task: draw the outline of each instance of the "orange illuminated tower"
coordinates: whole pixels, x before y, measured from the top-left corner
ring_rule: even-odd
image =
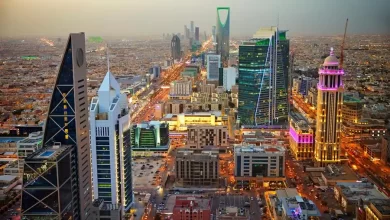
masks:
[[[341,152],[340,147],[340,140],[342,120],[342,113],[343,97],[344,85],[342,80],[344,73],[343,69],[339,68],[339,62],[335,55],[332,47],[329,55],[319,69],[319,82],[317,86],[318,90],[317,105],[316,132],[315,145],[315,162],[317,166],[324,166],[330,163],[336,163],[340,162],[340,156]]]

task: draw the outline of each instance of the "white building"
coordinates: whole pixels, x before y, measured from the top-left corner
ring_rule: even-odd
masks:
[[[219,69],[221,65],[221,56],[219,55],[207,55],[207,79],[210,80],[218,80],[219,78]]]
[[[192,92],[192,84],[191,80],[176,80],[170,83],[170,98],[173,98],[177,96],[190,96]]]
[[[90,131],[92,155],[93,191],[95,199],[104,199],[104,203],[115,205],[122,204],[125,212],[129,210],[133,201],[131,161],[130,126],[130,117],[127,99],[126,95],[120,93],[120,86],[112,74],[108,71],[98,91],[98,97],[94,97],[91,102],[90,111]]]
[[[233,85],[236,85],[236,78],[238,77],[238,73],[236,68],[232,67],[227,67],[229,68],[223,68],[223,86],[225,89],[226,90],[230,91]]]
[[[247,144],[243,144],[234,146],[234,150],[235,176],[237,180],[244,180],[248,181],[260,179],[264,181],[279,181],[284,179],[285,175],[285,149],[280,146],[259,146]]]
[[[42,147],[43,132],[31,132],[28,137],[24,139],[17,142],[17,147],[19,167],[19,175],[21,176],[23,175],[24,161],[25,158],[33,153]]]

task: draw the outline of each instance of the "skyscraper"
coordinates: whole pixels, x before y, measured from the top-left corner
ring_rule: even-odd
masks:
[[[22,215],[28,218],[39,218],[44,217],[54,219],[78,219],[85,220],[93,218],[91,209],[92,197],[90,151],[89,141],[88,106],[85,52],[85,33],[74,33],[69,36],[57,77],[51,99],[43,137],[43,148],[25,159],[22,198]]]
[[[190,38],[194,38],[194,30],[195,32],[194,27],[194,21],[191,21],[190,24]]]
[[[181,49],[180,40],[178,36],[176,35],[174,35],[171,41],[171,55],[174,60],[179,60],[181,57]]]
[[[189,35],[188,37],[187,27],[188,26],[184,25],[184,31],[183,35],[185,36],[185,39],[188,39]]]
[[[315,162],[317,166],[323,166],[329,163],[335,163],[340,162],[340,140],[342,121],[342,113],[343,97],[344,85],[342,80],[344,73],[343,69],[340,69],[338,60],[335,55],[334,56],[333,47],[330,52],[330,56],[327,57],[322,65],[319,69],[319,82],[317,86],[318,90],[317,105],[316,132],[315,141]]]
[[[212,26],[212,41],[215,42],[216,42],[216,26]]]
[[[239,100],[238,115],[243,125],[268,125],[287,124],[288,112],[288,100],[287,91],[288,77],[289,55],[289,41],[286,37],[286,31],[280,31],[275,27],[269,28],[262,28],[255,34],[251,40],[245,42],[239,46],[239,75],[238,79],[239,91]]]
[[[90,120],[91,128],[90,135],[92,153],[93,179],[93,188],[94,198],[104,199],[105,203],[116,205],[122,205],[125,212],[129,210],[133,201],[131,160],[130,125],[130,115],[126,95],[120,92],[120,86],[113,75],[108,71],[98,91],[98,97],[94,97],[91,102],[90,111]]]
[[[207,55],[207,79],[210,80],[218,80],[219,78],[219,69],[221,66],[221,56],[219,55],[213,55],[209,54],[211,55]]]
[[[229,55],[229,49],[230,39],[229,41],[230,33],[230,8],[228,7],[218,7],[217,9],[217,13],[216,40],[217,45],[216,46],[216,52],[221,55],[221,59],[224,67],[227,66],[227,63]]]
[[[195,39],[198,43],[199,41],[199,27],[195,27]]]

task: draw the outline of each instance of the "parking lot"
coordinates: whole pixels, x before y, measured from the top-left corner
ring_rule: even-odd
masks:
[[[133,159],[133,168],[134,186],[135,190],[140,190],[155,189],[159,187],[157,186],[161,186],[161,179],[162,171],[163,173],[165,168],[164,163],[162,158],[158,158],[152,159],[153,158],[149,159]]]

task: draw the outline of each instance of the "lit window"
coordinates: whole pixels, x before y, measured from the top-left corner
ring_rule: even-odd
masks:
[[[63,105],[65,106],[62,108],[67,109],[67,105]]]
[[[65,137],[66,140],[70,137],[66,134]]]
[[[64,121],[67,122],[68,120],[68,118],[66,117],[64,117]]]
[[[68,134],[68,129],[65,129],[65,133]]]

